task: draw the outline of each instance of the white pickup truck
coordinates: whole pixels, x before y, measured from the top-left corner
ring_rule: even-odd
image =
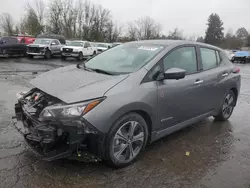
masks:
[[[68,57],[72,57],[76,58],[80,61],[85,57],[92,56],[97,54],[97,49],[94,47],[92,47],[90,42],[88,41],[68,41],[68,44],[65,46],[61,48],[61,58],[65,60]]]

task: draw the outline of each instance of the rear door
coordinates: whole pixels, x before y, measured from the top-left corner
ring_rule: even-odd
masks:
[[[227,65],[223,63],[222,59],[218,50],[217,49],[209,48],[205,46],[200,46],[199,49],[199,54],[201,62],[201,67],[202,71],[200,77],[202,81],[202,86],[201,84],[202,89],[200,94],[203,96],[203,103],[204,111],[209,111],[216,110],[223,100],[225,91],[224,82],[229,74],[230,74],[230,70],[229,70]]]

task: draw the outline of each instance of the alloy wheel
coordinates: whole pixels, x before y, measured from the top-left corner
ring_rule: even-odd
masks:
[[[224,101],[224,103],[222,109],[222,113],[225,118],[226,118],[230,117],[233,111],[234,105],[234,96],[230,93],[228,94],[227,95]]]
[[[138,155],[142,148],[144,143],[145,138],[144,131],[142,126],[139,122],[135,121],[128,121],[121,126],[116,133],[113,139],[113,144],[112,149],[113,155],[117,161],[124,163],[130,162],[131,161]]]

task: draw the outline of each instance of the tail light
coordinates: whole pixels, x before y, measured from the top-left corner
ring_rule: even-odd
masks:
[[[233,69],[233,73],[239,73],[240,72],[240,68],[236,67]]]

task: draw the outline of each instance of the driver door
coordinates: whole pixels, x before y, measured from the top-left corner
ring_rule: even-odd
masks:
[[[186,74],[185,78],[177,80],[168,80],[158,81],[157,87],[158,91],[158,108],[159,120],[162,128],[169,127],[182,122],[186,121],[203,113],[200,107],[202,104],[202,97],[199,92],[200,88],[199,76],[200,76],[198,65],[197,50],[196,46],[183,46],[175,49],[169,53],[161,60],[162,66],[164,72],[170,68],[180,68],[185,70]]]

